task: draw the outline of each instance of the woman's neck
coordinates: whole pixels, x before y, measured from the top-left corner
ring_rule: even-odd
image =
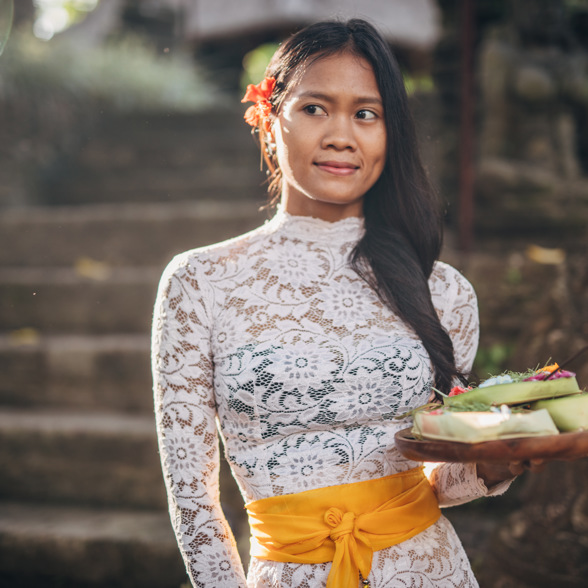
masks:
[[[284,211],[293,216],[305,216],[320,219],[329,222],[336,222],[347,218],[356,217],[363,217],[363,201],[360,200],[348,203],[333,203],[316,200],[306,196],[304,198],[296,197],[289,197],[288,193],[282,193],[281,207]]]

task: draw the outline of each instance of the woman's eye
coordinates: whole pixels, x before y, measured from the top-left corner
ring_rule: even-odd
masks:
[[[375,119],[377,115],[373,112],[369,110],[361,110],[356,113],[356,117],[360,119],[366,120],[370,120]]]
[[[321,107],[317,105],[309,105],[305,107],[304,106],[304,111],[311,115],[319,115],[326,114],[325,110]]]

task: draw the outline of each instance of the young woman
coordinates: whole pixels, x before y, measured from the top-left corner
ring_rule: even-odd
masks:
[[[230,241],[190,251],[175,258],[164,273],[156,304],[153,335],[153,364],[158,432],[172,521],[194,586],[308,587],[477,586],[460,541],[438,508],[504,492],[516,468],[439,464],[427,481],[420,464],[406,460],[395,448],[394,433],[410,424],[392,417],[428,401],[433,386],[448,391],[454,379],[470,370],[479,337],[476,298],[470,284],[454,269],[438,261],[442,228],[437,202],[421,165],[402,77],[387,45],[371,25],[361,20],[316,23],[293,36],[278,49],[267,70],[267,78],[246,95],[255,102],[245,116],[258,132],[271,175],[271,191],[280,201],[276,215],[262,227]],[[219,502],[217,425],[230,466],[245,500],[252,530],[252,556],[247,581]]]

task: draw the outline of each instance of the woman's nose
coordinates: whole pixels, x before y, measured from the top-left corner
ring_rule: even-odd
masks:
[[[322,142],[323,148],[332,148],[338,150],[343,150],[348,149],[353,151],[357,148],[357,144],[355,134],[353,127],[353,122],[346,116],[332,116],[326,126]]]

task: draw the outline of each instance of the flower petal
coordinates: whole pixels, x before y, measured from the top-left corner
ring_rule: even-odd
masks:
[[[260,116],[258,110],[257,105],[253,105],[248,108],[244,114],[244,118],[247,123],[252,126],[255,127],[258,125]]]

